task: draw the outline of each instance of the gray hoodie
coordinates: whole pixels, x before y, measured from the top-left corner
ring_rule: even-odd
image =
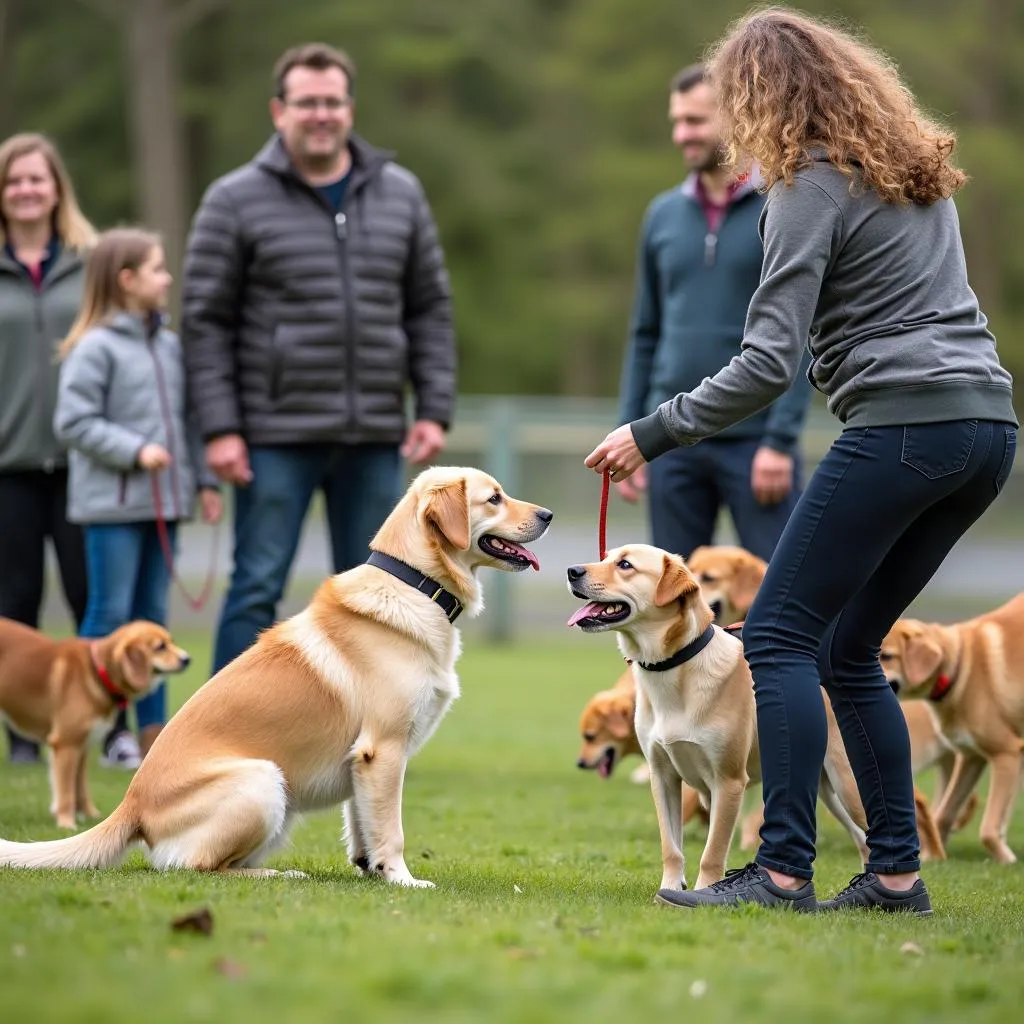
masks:
[[[635,441],[647,461],[676,446],[693,444],[761,409],[784,392],[795,379],[805,346],[810,352],[809,380],[827,397],[829,410],[847,427],[898,425],[976,418],[1015,423],[1011,377],[998,360],[994,339],[969,283],[954,201],[942,199],[928,206],[886,204],[872,190],[851,190],[851,181],[818,153],[809,167],[797,173],[792,187],[779,182],[771,188],[762,218],[764,256],[761,283],[750,302],[740,354],[692,391],[664,402],[654,413],[631,424]]]
[[[138,455],[145,443],[158,443],[169,451],[173,464],[157,473],[162,513],[168,521],[191,518],[197,486],[217,486],[214,476],[206,469],[199,432],[186,425],[186,393],[182,353],[177,335],[157,324],[150,325],[141,317],[122,312],[85,333],[61,366],[54,426],[55,434],[69,449],[68,520],[81,523],[121,523],[149,521],[156,517],[150,473],[138,467]]]

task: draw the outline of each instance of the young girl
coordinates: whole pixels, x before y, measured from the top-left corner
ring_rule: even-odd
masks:
[[[764,264],[761,282],[749,305],[741,353],[712,378],[608,436],[585,461],[617,482],[676,445],[691,445],[768,404],[792,383],[806,347],[813,358],[809,375],[845,428],[817,469],[784,530],[743,632],[747,658],[754,677],[765,809],[757,861],[703,890],[658,893],[662,902],[683,907],[751,902],[817,910],[813,883],[816,794],[828,732],[818,684],[824,685],[836,714],[867,814],[870,855],[865,870],[823,908],[931,913],[930,897],[918,873],[920,864],[907,726],[879,663],[880,644],[892,625],[922,590],[956,542],[995,499],[1010,473],[1017,441],[1012,385],[969,283],[953,196],[966,179],[950,160],[955,137],[923,116],[886,58],[842,32],[782,8],[749,14],[718,44],[709,68],[730,153],[756,159],[770,188],[763,218]]]
[[[160,543],[154,485],[173,551],[177,524],[191,515],[198,486],[204,521],[215,524],[221,516],[221,500],[214,477],[205,467],[200,439],[186,428],[184,369],[178,336],[162,326],[171,280],[158,237],[143,230],[124,228],[103,233],[88,263],[81,312],[61,346],[61,367],[54,423],[56,434],[69,450],[68,519],[84,526],[89,594],[81,636],[102,637],[133,618],[165,623],[171,575]],[[165,686],[162,681],[135,705],[143,756],[167,719]]]

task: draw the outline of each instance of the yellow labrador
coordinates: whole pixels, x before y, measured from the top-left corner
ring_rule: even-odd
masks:
[[[700,889],[724,877],[724,872],[745,789],[760,778],[753,683],[740,640],[712,624],[713,615],[682,558],[639,543],[612,550],[602,562],[572,566],[567,570],[570,592],[585,603],[568,621],[586,632],[617,630],[620,650],[631,662],[637,687],[635,730],[650,767],[652,790],[661,838],[663,873],[660,888],[686,888],[682,842],[681,782],[695,789],[709,806],[710,824],[696,885]],[[863,863],[867,856],[864,814],[834,716],[825,701],[830,737],[820,785],[823,800],[853,838]]]
[[[299,812],[344,804],[349,859],[363,871],[407,887],[433,885],[412,876],[405,862],[401,807],[406,761],[427,741],[460,691],[455,666],[462,644],[453,622],[462,608],[475,615],[483,606],[476,570],[485,566],[518,572],[539,563],[524,545],[543,536],[553,515],[547,509],[508,497],[494,478],[473,468],[428,468],[416,478],[374,538],[369,562],[325,580],[305,610],[262,633],[255,644],[200,688],[160,734],[114,813],[93,829],[70,839],[35,843],[0,842],[0,865],[29,868],[96,868],[116,864],[131,844],[143,843],[155,868],[275,875],[258,865],[286,836],[291,819]]]
[[[991,781],[980,833],[982,843],[997,863],[1013,863],[1018,859],[1007,843],[1007,831],[1020,785],[1024,750],[1024,593],[993,611],[962,623],[943,625],[901,618],[883,641],[880,654],[882,669],[900,696],[926,697],[946,740],[955,747],[958,755],[936,815],[938,830],[944,843],[962,815],[986,764],[991,765]]]

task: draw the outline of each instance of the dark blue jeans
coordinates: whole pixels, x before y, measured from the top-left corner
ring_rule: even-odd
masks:
[[[845,430],[814,473],[782,536],[744,628],[744,645],[754,679],[765,807],[758,863],[799,878],[810,878],[815,854],[817,789],[826,746],[826,721],[819,685],[824,686],[836,714],[868,819],[869,870],[885,873],[913,872],[920,867],[909,740],[904,717],[877,661],[882,639],[935,573],[954,544],[995,499],[1011,470],[1017,431],[1006,423],[972,420]]]
[[[401,461],[397,445],[318,445],[255,447],[248,452],[254,480],[246,487],[234,489],[234,563],[229,589],[223,606],[215,644],[213,669],[215,673],[251,645],[259,632],[273,624],[292,567],[308,507],[317,488],[324,493],[334,572],[342,572],[365,560],[370,541],[401,495]]]
[[[86,612],[80,631],[82,637],[99,639],[133,619],[144,619],[166,625],[168,600],[171,578],[160,543],[155,521],[133,523],[85,525],[84,531],[88,592]],[[134,702],[138,728],[167,723],[166,685],[162,679],[146,696]],[[170,521],[167,526],[173,552],[176,538],[176,523]]]
[[[653,461],[649,468],[649,503],[653,545],[687,557],[699,546],[712,543],[719,510],[724,505],[728,508],[742,546],[767,562],[800,496],[802,469],[799,454],[794,457],[794,489],[781,503],[763,506],[755,498],[751,488],[751,469],[754,456],[761,443],[758,438],[734,440],[705,440],[693,446],[673,449]]]

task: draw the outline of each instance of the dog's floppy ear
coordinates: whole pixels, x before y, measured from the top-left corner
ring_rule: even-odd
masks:
[[[610,703],[606,719],[609,732],[618,739],[627,739],[634,733],[634,726],[635,704],[629,697],[620,696]]]
[[[470,543],[470,512],[466,481],[462,478],[431,490],[428,495],[424,518],[435,527],[455,549],[468,550]]]
[[[936,642],[925,635],[917,635],[904,638],[903,666],[907,681],[910,686],[916,686],[925,682],[933,676],[942,662],[943,652],[941,648]]]
[[[698,585],[679,558],[666,554],[664,557],[662,574],[655,595],[655,604],[659,607],[665,606],[699,590]]]
[[[151,679],[151,665],[149,653],[141,641],[135,640],[121,644],[115,652],[115,657],[122,676],[132,690],[136,692],[142,692],[149,687]]]
[[[738,568],[733,583],[731,597],[732,604],[739,610],[746,613],[751,607],[765,575],[765,564],[752,556],[738,561]]]

